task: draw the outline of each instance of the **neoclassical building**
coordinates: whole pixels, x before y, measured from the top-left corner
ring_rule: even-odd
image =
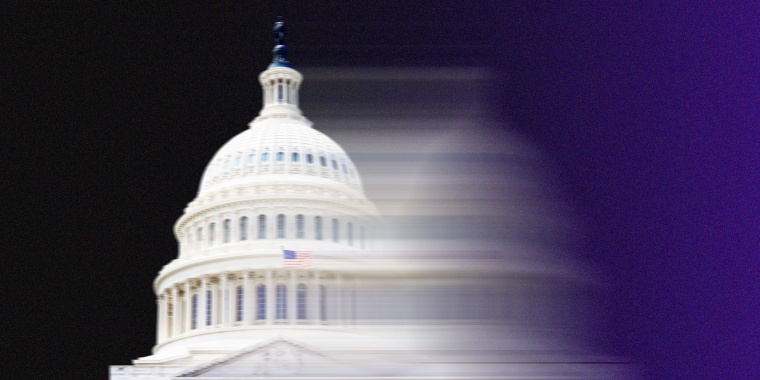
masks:
[[[110,380],[165,379],[352,378],[561,378],[565,379],[626,378],[630,368],[585,350],[572,333],[576,320],[570,316],[579,306],[566,304],[580,293],[584,282],[573,270],[557,266],[555,261],[545,255],[495,252],[492,246],[468,240],[465,251],[440,229],[455,228],[470,219],[433,213],[414,219],[403,213],[381,217],[376,206],[365,195],[361,174],[346,152],[334,140],[315,129],[299,108],[299,90],[303,77],[288,61],[283,23],[275,25],[276,43],[271,64],[259,77],[263,92],[263,108],[247,129],[220,147],[205,169],[196,198],[190,202],[173,228],[180,247],[178,257],[163,267],[153,284],[157,299],[157,336],[151,355],[134,360],[132,364],[110,366]],[[417,239],[394,239],[400,230],[416,229],[414,223],[436,225],[436,232]],[[450,204],[437,209],[453,210],[457,206]]]

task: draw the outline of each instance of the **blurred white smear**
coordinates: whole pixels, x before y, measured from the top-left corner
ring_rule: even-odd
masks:
[[[331,136],[349,153],[359,169],[368,198],[376,204],[381,215],[381,228],[368,236],[371,241],[366,252],[315,254],[314,266],[343,272],[339,317],[359,335],[369,351],[355,352],[356,359],[377,376],[427,376],[525,378],[622,379],[635,378],[635,366],[620,358],[605,355],[594,347],[595,335],[589,331],[594,310],[591,288],[600,286],[564,253],[584,231],[573,219],[572,205],[557,196],[551,185],[559,173],[549,172],[546,157],[497,118],[491,106],[503,80],[485,69],[335,69],[315,68],[301,70],[306,80],[302,89],[302,107],[317,128]]]

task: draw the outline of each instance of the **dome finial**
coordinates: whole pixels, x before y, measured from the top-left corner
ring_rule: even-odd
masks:
[[[277,16],[273,29],[274,39],[276,45],[273,50],[273,60],[269,67],[269,68],[278,67],[287,67],[292,68],[292,67],[288,59],[287,48],[285,45],[287,30],[282,16]]]
[[[273,32],[275,37],[275,41],[276,45],[285,45],[287,29],[284,23],[283,18],[280,14],[276,17],[276,21],[273,28]]]

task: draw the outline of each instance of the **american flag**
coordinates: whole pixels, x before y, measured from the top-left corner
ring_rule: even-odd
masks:
[[[311,259],[312,251],[303,251],[283,250],[284,268],[299,268],[310,267],[311,263]]]

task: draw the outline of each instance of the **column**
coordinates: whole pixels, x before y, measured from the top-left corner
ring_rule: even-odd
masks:
[[[338,324],[343,325],[344,312],[343,301],[343,278],[342,273],[336,273],[336,288],[334,293],[336,294],[337,315],[336,318]]]
[[[356,278],[352,277],[350,280],[350,301],[348,307],[350,311],[351,318],[350,325],[357,325],[357,306],[356,308],[357,289]]]
[[[221,285],[220,295],[221,319],[221,324],[225,327],[229,325],[230,321],[230,295],[228,278],[229,272],[225,271],[226,272],[222,272]]]
[[[320,323],[320,290],[319,271],[312,271],[312,278],[310,286],[307,295],[307,301],[310,306],[309,309],[309,318],[312,324],[316,325]]]
[[[207,312],[207,301],[208,279],[208,275],[203,275],[201,279],[201,288],[199,296],[198,306],[197,325],[198,328],[206,328]]]
[[[173,326],[172,336],[177,336],[181,334],[181,329],[182,303],[180,297],[180,292],[179,283],[175,283],[173,287],[174,287],[173,313],[173,317],[172,328]]]
[[[243,287],[244,291],[243,304],[243,324],[248,325],[252,324],[254,314],[255,310],[255,306],[254,302],[256,295],[254,290],[251,285],[252,279],[248,278],[253,274],[248,270],[243,270]]]
[[[274,274],[272,269],[268,269],[266,273],[266,324],[271,325],[274,320],[276,303],[273,278]]]
[[[156,340],[159,344],[163,339],[163,328],[164,324],[163,320],[164,310],[164,295],[159,293],[156,301],[157,305],[157,317]]]
[[[296,323],[297,301],[296,276],[297,274],[295,269],[289,269],[288,274],[289,275],[288,288],[286,293],[287,295],[286,306],[287,304],[287,322],[292,325]]]
[[[173,322],[174,295],[171,287],[165,290],[166,298],[165,304],[164,339],[168,339],[172,336],[173,328],[172,322]]]
[[[209,288],[211,291],[211,301],[210,305],[211,325],[209,326],[216,326],[220,323],[219,319],[220,315],[219,315],[221,299],[219,289],[219,283],[218,279],[210,278],[209,282]]]
[[[185,283],[185,294],[184,298],[185,304],[184,302],[185,307],[183,309],[183,313],[185,318],[184,323],[184,331],[187,332],[191,331],[192,315],[192,301],[191,280],[186,278]]]

